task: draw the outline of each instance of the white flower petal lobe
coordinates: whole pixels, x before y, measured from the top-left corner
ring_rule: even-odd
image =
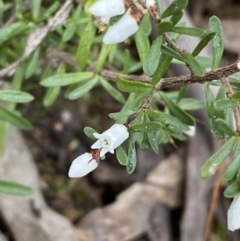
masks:
[[[96,148],[101,149],[100,156],[100,157],[104,156],[107,152],[114,153],[114,149],[115,149],[120,145],[129,137],[129,133],[126,126],[125,126],[121,124],[115,124],[107,130],[102,133],[103,134],[94,135],[94,136],[99,139],[91,146],[91,148],[96,149]]]

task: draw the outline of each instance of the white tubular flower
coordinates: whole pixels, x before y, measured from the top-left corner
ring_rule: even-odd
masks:
[[[122,17],[119,21],[108,29],[103,39],[103,43],[108,44],[119,43],[124,41],[128,38],[135,33],[136,33],[139,28],[139,23],[143,15],[138,9],[129,9]]]
[[[98,139],[91,147],[91,148],[96,149],[101,149],[100,153],[100,157],[104,156],[107,152],[114,153],[114,149],[121,145],[129,136],[129,133],[126,126],[121,124],[114,124],[112,127],[105,131],[101,134],[96,133],[92,134]]]
[[[235,196],[231,204],[227,214],[228,220],[228,229],[232,231],[234,231],[238,229],[240,229],[240,194],[239,194]]]
[[[185,134],[191,137],[195,135],[196,133],[196,127],[194,126],[189,126],[189,130],[188,131],[184,131]]]
[[[69,176],[69,177],[73,178],[82,177],[86,175],[90,172],[97,168],[98,164],[98,162],[96,161],[91,153],[87,153],[83,154],[78,157],[73,161],[68,174]]]
[[[93,15],[100,17],[101,17],[101,21],[105,23],[108,23],[110,18],[115,16],[120,15],[124,13],[126,9],[125,8],[124,0],[99,0],[93,4],[89,9],[89,12]]]

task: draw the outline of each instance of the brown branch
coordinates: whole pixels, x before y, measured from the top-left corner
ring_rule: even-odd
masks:
[[[158,90],[167,88],[180,87],[189,84],[197,83],[201,84],[209,81],[216,80],[223,78],[238,72],[240,71],[240,60],[239,60],[234,63],[230,65],[220,68],[219,69],[215,71],[211,71],[207,72],[204,76],[191,76],[190,74],[186,75],[182,75],[175,77],[164,78],[158,81],[160,82],[154,87]],[[100,72],[101,76],[109,80],[110,80],[114,81],[116,77],[120,77],[126,79],[126,80],[142,82],[146,83],[150,83],[151,82],[151,78],[145,75],[138,76],[134,75],[126,75],[110,71],[104,70]]]
[[[181,87],[188,84],[198,83],[201,84],[214,80],[219,80],[224,77],[227,77],[231,75],[240,71],[240,60],[238,60],[232,64],[218,69],[214,71],[209,71],[203,76],[191,76],[190,74],[177,76],[175,77],[162,78],[155,87],[158,90],[169,88]],[[104,78],[110,81],[115,81],[116,77],[122,78],[126,80],[147,83],[151,83],[152,78],[146,75],[131,75],[121,74],[121,73],[108,70],[102,70],[99,74]],[[61,51],[57,49],[53,49],[49,55],[53,58],[59,59],[61,61],[72,65],[76,65],[76,58],[72,55],[68,53]],[[89,68],[94,72],[94,68],[90,67]]]
[[[232,91],[231,85],[230,85],[227,77],[223,77],[225,78],[221,78],[221,81],[226,90],[227,97],[228,97],[233,94],[233,89]],[[240,115],[239,111],[238,106],[237,106],[233,108],[233,113],[235,120],[238,134],[239,132],[240,134]]]

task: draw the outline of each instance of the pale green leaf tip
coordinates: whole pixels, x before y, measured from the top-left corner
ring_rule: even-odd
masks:
[[[213,163],[215,164],[212,164],[209,168],[207,164],[206,167],[204,164],[200,170],[200,176],[201,178],[206,179],[210,177],[216,173],[220,166],[220,165]]]

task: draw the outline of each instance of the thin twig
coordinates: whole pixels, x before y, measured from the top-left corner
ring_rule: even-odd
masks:
[[[227,77],[223,77],[225,78],[221,78],[221,81],[226,90],[227,97],[231,96],[234,93],[229,82]],[[240,115],[239,111],[238,106],[237,106],[233,108],[233,113],[236,124],[237,132],[240,133]]]
[[[176,51],[185,59],[186,58],[185,55],[184,51],[166,34],[163,35],[165,41]],[[192,76],[194,76],[195,75],[191,67],[187,61],[186,66],[190,71]]]
[[[167,34],[164,34],[163,36],[165,41],[175,50],[184,58],[185,58],[185,55],[183,50],[181,49],[180,48]]]
[[[156,86],[157,91],[158,90],[170,88],[181,87],[188,84],[198,83],[201,84],[214,80],[218,80],[224,77],[227,77],[231,75],[240,71],[240,60],[237,60],[236,62],[227,66],[218,69],[214,71],[209,71],[203,76],[191,76],[190,74],[173,77],[163,78],[160,80]],[[121,74],[121,73],[108,70],[102,70],[99,74],[104,78],[110,81],[115,81],[116,77],[119,77],[129,81],[147,83],[151,83],[152,78],[146,75],[131,75]],[[72,66],[76,66],[76,60],[75,56],[57,49],[54,49],[51,53],[51,57],[72,65]],[[96,71],[90,65],[91,71]]]
[[[209,81],[222,79],[220,78],[225,77],[226,77],[240,71],[240,60],[239,60],[234,63],[230,65],[217,69],[219,70],[211,71],[207,72],[204,76],[192,76],[188,74],[186,75],[182,75],[175,77],[170,77],[161,79],[156,86],[156,89],[159,90],[167,88],[181,87],[182,86],[189,84],[197,83],[202,84]],[[151,78],[145,75],[138,76],[136,75],[126,75],[106,70],[104,70],[99,74],[103,77],[109,80],[110,80],[114,81],[116,77],[120,77],[130,81],[134,81],[146,83],[151,83]]]

